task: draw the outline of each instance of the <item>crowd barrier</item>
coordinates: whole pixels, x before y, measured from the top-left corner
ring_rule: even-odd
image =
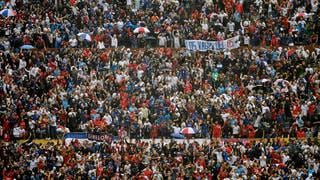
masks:
[[[180,143],[190,143],[197,142],[200,144],[215,142],[221,143],[222,144],[227,142],[230,143],[240,142],[244,144],[255,142],[260,142],[264,143],[271,142],[277,142],[288,143],[294,140],[304,141],[308,138],[299,138],[299,139],[291,137],[278,137],[276,138],[210,138],[196,138],[174,139],[175,138],[169,139],[158,138],[154,139],[134,139],[126,138],[125,140],[130,143],[135,143],[138,141],[152,143],[162,143],[167,144],[173,141]],[[76,140],[81,143],[86,142],[104,142],[110,144],[118,141],[118,137],[113,136],[106,134],[87,133],[83,132],[71,132],[73,133],[68,133],[64,135],[62,139],[54,139],[50,140],[46,139],[33,139],[32,142],[38,144],[46,144],[50,142],[55,144],[60,143],[70,144],[71,142]],[[99,138],[93,138],[89,135],[97,135],[105,139]],[[320,140],[320,136],[316,138],[309,138],[313,141]],[[19,143],[23,143],[28,142],[28,140],[20,140]]]
[[[73,50],[71,49],[77,50],[81,50],[88,49],[98,51],[111,51],[111,50],[115,51],[123,49],[129,49],[134,52],[137,51],[139,51],[149,49],[159,50],[170,49],[174,52],[183,50],[187,50],[185,47],[181,48],[162,47],[143,48],[130,48],[126,47],[110,48],[99,49],[99,48],[71,48],[66,47],[68,48],[53,48],[35,49],[29,49],[32,51],[52,51],[69,50]],[[243,49],[252,49],[254,50],[265,49],[269,50],[276,49],[279,47],[274,47],[268,46],[264,47],[260,46],[247,46],[241,45],[241,46],[231,50],[231,51],[236,52]],[[312,45],[306,45],[288,46],[280,46],[283,48],[292,49],[296,49],[299,47],[304,47],[304,49],[309,50],[313,50],[316,48],[320,48],[320,45],[310,44]],[[198,51],[196,52],[200,52],[202,51]]]
[[[241,142],[245,144],[246,143],[258,142],[262,142],[262,143],[279,141],[283,143],[289,143],[291,139],[292,140],[296,140],[305,141],[308,139],[285,138],[255,138],[251,139],[139,139],[139,141],[151,143],[159,143],[163,142],[164,144],[168,144],[169,142],[174,141],[178,143],[189,143],[198,142],[199,144],[203,144],[204,142],[209,143],[213,142],[212,141],[221,143],[228,142]],[[76,139],[53,139],[49,140],[45,139],[36,139],[32,141],[40,146],[40,144],[44,145],[48,143],[60,144],[64,143],[68,145],[71,141]],[[135,139],[129,139],[128,142],[133,143],[137,142],[137,140]],[[80,140],[77,141],[81,143],[85,142],[89,142],[88,140],[84,139]],[[25,142],[25,139],[24,141],[19,141],[20,145],[21,144]],[[315,140],[315,137],[310,140]],[[316,139],[320,140],[320,137]]]

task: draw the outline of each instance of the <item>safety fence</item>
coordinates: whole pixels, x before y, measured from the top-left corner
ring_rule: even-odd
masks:
[[[168,49],[172,50],[174,52],[179,52],[183,50],[187,50],[187,48],[181,48],[163,47],[143,48],[131,48],[125,47],[121,46],[123,47],[113,48],[104,48],[102,49],[96,48],[54,48],[34,49],[30,49],[30,51],[56,51],[75,50],[82,50],[101,51],[117,51],[121,50],[130,49],[130,51],[135,52],[150,50],[160,51],[160,52]],[[233,49],[230,51],[236,52],[243,49],[246,49],[251,50],[249,49],[256,50],[272,50],[280,48],[278,47],[289,49],[296,49],[300,47],[302,47],[306,50],[312,51],[313,50],[317,48],[320,48],[320,45],[316,45],[315,44],[311,45],[293,46],[281,46],[277,47],[265,46],[266,47],[260,46],[241,46]],[[201,51],[196,51],[199,52]]]
[[[195,138],[173,139],[175,138],[169,139],[162,138],[150,139],[134,139],[126,138],[122,139],[128,142],[133,143],[139,142],[137,141],[152,143],[162,143],[167,144],[173,141],[180,143],[191,143],[196,142],[200,144],[209,144],[213,142],[217,142],[222,144],[227,143],[233,143],[240,142],[244,144],[256,142],[266,143],[269,142],[275,142],[288,143],[292,141],[305,141],[309,139],[303,138],[281,137],[275,138],[210,138],[212,139],[206,138]],[[57,144],[58,143],[63,143],[70,144],[71,142],[78,141],[79,143],[88,142],[106,143],[111,144],[119,141],[119,138],[105,133],[97,133],[75,132],[71,132],[73,133],[68,133],[63,136],[63,138],[50,140],[46,139],[33,139],[32,142],[39,144],[46,144],[50,142]],[[320,140],[320,136],[316,138],[308,138],[312,141]],[[20,143],[29,142],[26,140],[21,140]]]

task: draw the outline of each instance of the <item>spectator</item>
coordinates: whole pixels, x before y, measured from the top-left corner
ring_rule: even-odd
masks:
[[[222,133],[221,132],[222,130],[220,129],[222,129],[220,124],[217,122],[216,121],[214,127],[213,125],[213,130],[212,135],[213,133],[213,138],[220,138]]]

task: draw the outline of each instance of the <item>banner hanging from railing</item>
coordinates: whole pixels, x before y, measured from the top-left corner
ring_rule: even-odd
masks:
[[[105,133],[89,133],[87,134],[88,140],[102,142],[107,142],[111,143],[114,138],[112,135]]]
[[[70,139],[87,140],[101,142],[109,142],[109,143],[118,138],[115,138],[117,137],[111,135],[107,133],[95,133],[75,132],[71,132],[73,133],[68,133],[64,135],[65,140],[66,139]]]
[[[239,36],[234,36],[236,37],[231,38],[221,41],[213,41],[195,40],[185,40],[185,43],[186,49],[193,51],[199,51],[204,52],[209,50],[214,51],[222,51],[226,49],[230,49],[228,50],[234,49],[240,47]]]

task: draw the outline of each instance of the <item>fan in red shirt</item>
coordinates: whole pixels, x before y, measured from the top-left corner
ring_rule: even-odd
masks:
[[[136,71],[138,66],[137,63],[133,62],[127,65],[130,70]]]
[[[103,171],[103,167],[100,163],[100,165],[98,165],[96,172],[97,176],[100,177],[102,175]]]
[[[282,162],[282,159],[280,155],[273,150],[272,151],[270,154],[272,159],[272,161],[274,164],[278,164]]]
[[[90,50],[89,49],[85,49],[82,54],[82,56],[87,58],[91,56],[92,54]]]
[[[315,103],[311,103],[313,104],[309,105],[308,111],[308,115],[311,116],[313,116],[315,112],[316,108],[316,107]]]
[[[223,179],[228,177],[228,173],[226,168],[223,166],[220,168],[219,174],[218,175],[220,179]]]
[[[250,129],[249,131],[248,138],[255,138],[255,130]]]
[[[204,168],[205,170],[206,166],[206,162],[204,157],[202,156],[200,156],[197,160],[196,162],[199,166]]]
[[[300,139],[302,139],[306,137],[305,132],[300,128],[299,128],[296,133],[296,137]]]
[[[255,133],[256,131],[252,125],[249,125],[245,127],[245,129],[248,134],[247,133],[248,137],[249,138],[254,138],[255,137]]]
[[[224,0],[223,2],[225,6],[225,11],[229,14],[232,12],[234,4],[234,2],[230,0]]]
[[[301,111],[301,108],[298,102],[293,105],[292,116],[295,118],[297,118],[299,115]]]
[[[236,11],[241,14],[243,13],[243,4],[239,2],[236,4]]]
[[[191,93],[192,91],[192,85],[188,80],[185,84],[184,89],[184,93],[187,94]]]
[[[148,167],[144,170],[144,175],[148,177],[150,180],[153,174],[152,170]]]
[[[75,6],[77,2],[77,0],[70,0],[70,2],[71,6]]]
[[[12,180],[14,177],[14,170],[10,169],[7,170],[6,167],[4,170],[3,168],[2,175],[3,179],[6,180]]]
[[[231,148],[228,144],[226,147],[226,153],[230,155],[231,154],[233,150],[232,147]]]
[[[10,136],[7,132],[3,134],[3,139],[5,142],[9,142],[11,138],[10,137]]]
[[[158,126],[156,125],[152,125],[152,129],[150,135],[152,139],[156,138],[158,135]]]
[[[215,123],[212,130],[212,134],[213,138],[220,138],[221,136],[221,132],[222,128],[220,124],[217,122],[215,122]]]
[[[166,51],[166,55],[169,59],[170,58],[173,56],[173,52],[172,48],[167,48]]]
[[[101,61],[106,63],[106,61],[107,63],[109,59],[109,55],[108,52],[105,52],[100,55],[100,59]]]
[[[279,46],[279,42],[278,38],[274,35],[272,35],[271,44],[272,47],[278,47]]]
[[[203,179],[203,173],[199,172],[199,170],[197,170],[192,174],[194,175],[192,175],[194,179],[198,180]]]

